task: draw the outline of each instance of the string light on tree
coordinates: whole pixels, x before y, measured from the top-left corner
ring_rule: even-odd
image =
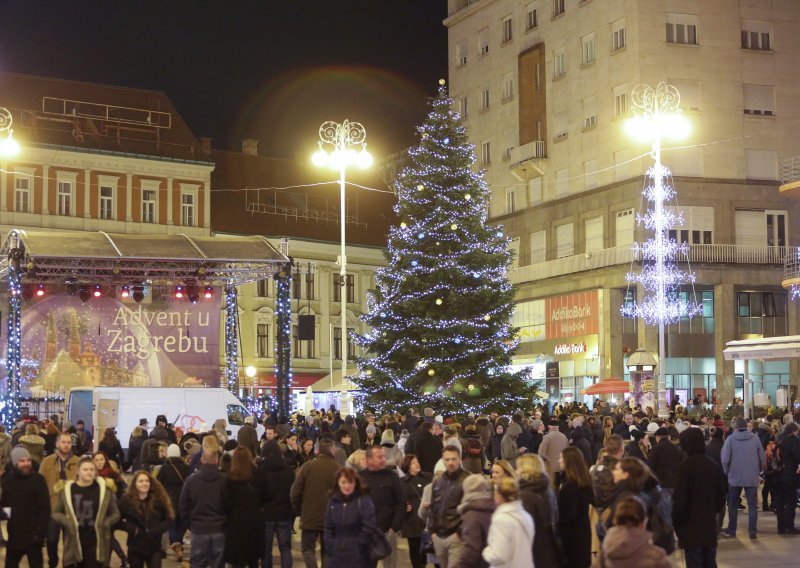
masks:
[[[443,82],[426,121],[418,128],[419,143],[409,150],[410,163],[391,180],[399,199],[394,211],[403,222],[390,229],[387,255],[388,266],[377,273],[375,290],[368,298],[368,312],[362,317],[371,330],[355,339],[366,355],[358,359],[359,373],[356,378],[364,407],[381,412],[423,405],[446,411],[505,411],[532,405],[536,390],[521,376],[507,371],[517,344],[516,331],[511,325],[514,293],[506,275],[510,260],[507,240],[496,226],[487,225],[490,192],[481,172],[474,172],[475,155]],[[434,309],[446,304],[448,309]]]
[[[225,343],[226,365],[225,376],[227,389],[236,396],[239,396],[238,387],[238,345],[237,294],[236,287],[232,285],[225,286],[226,309],[225,312]]]

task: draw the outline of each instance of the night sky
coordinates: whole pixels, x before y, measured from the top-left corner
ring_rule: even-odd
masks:
[[[315,147],[319,125],[326,120],[357,120],[365,125],[371,150],[377,158],[410,145],[414,139],[414,128],[427,113],[427,98],[434,95],[438,82],[447,72],[446,0],[364,0],[158,1],[4,0],[0,14],[0,66],[1,70],[165,91],[196,136],[211,136],[215,148],[239,150],[241,138],[258,138],[261,155],[292,157],[296,152],[309,153]]]

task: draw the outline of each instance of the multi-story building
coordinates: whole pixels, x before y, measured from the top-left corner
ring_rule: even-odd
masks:
[[[701,303],[703,314],[668,327],[665,368],[668,389],[685,399],[702,393],[724,405],[741,392],[742,362],[724,361],[722,350],[729,340],[800,333],[797,308],[780,286],[787,247],[798,244],[798,201],[779,191],[778,165],[798,153],[797,135],[800,45],[794,33],[800,23],[800,5],[790,0],[729,0],[640,2],[633,0],[448,0],[449,86],[492,190],[490,220],[503,225],[518,255],[510,276],[517,289],[516,323],[523,332],[516,362],[540,366],[550,393],[564,400],[582,399],[581,390],[600,378],[625,375],[627,354],[639,348],[657,352],[657,333],[641,321],[622,319],[619,308],[643,294],[626,280],[628,271],[641,269],[630,248],[647,237],[635,221],[646,205],[642,197],[645,170],[652,162],[648,146],[629,140],[622,125],[632,112],[631,92],[637,84],[667,82],[680,90],[682,112],[694,127],[688,139],[664,145],[663,162],[672,170],[682,222],[669,235],[688,246],[688,258],[697,282],[680,293]],[[751,362],[754,392],[765,391],[775,400],[776,387],[789,384],[800,368],[794,361]]]
[[[301,161],[259,156],[256,140],[243,140],[241,152],[213,151],[212,158],[216,165],[212,178],[212,228],[215,234],[258,234],[268,237],[276,246],[282,237],[289,239],[289,253],[294,262],[291,298],[293,392],[300,391],[319,382],[315,390],[340,392],[341,386],[341,293],[347,296],[347,333],[364,333],[366,328],[360,317],[367,309],[366,291],[375,287],[375,271],[386,264],[383,252],[395,198],[375,171],[361,174],[348,172],[348,179],[362,186],[379,190],[374,192],[348,185],[346,234],[348,272],[345,287],[339,285],[340,224],[340,192],[336,173],[322,172]],[[240,340],[240,385],[247,394],[275,394],[274,353],[276,330],[274,280],[265,280],[239,288]],[[355,372],[354,358],[360,351],[352,340],[348,344],[348,373]],[[308,336],[302,334],[301,316],[312,316]],[[249,378],[245,372],[247,367],[255,368],[255,375]]]

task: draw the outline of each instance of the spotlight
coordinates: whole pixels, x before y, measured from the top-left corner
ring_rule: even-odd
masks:
[[[196,304],[198,302],[200,295],[197,286],[193,284],[191,284],[186,287],[186,294],[188,299],[192,304]]]
[[[41,283],[37,286],[35,294],[37,297],[41,297],[45,295],[46,291],[46,286],[42,283]]]
[[[209,285],[205,287],[205,290],[203,295],[205,299],[211,299],[213,296],[213,287]]]
[[[134,286],[133,288],[132,297],[136,303],[141,303],[144,298],[144,286]]]
[[[179,285],[175,287],[174,297],[177,299],[182,299],[184,296],[184,287],[181,285]]]
[[[66,289],[69,294],[74,296],[77,292],[78,290],[78,286],[77,282],[73,281],[68,281],[66,284]]]
[[[95,284],[92,293],[93,296],[97,298],[101,296],[102,296],[102,286],[98,284]]]
[[[22,287],[22,297],[25,301],[29,301],[32,299],[34,292],[33,286],[30,284],[24,284]]]
[[[84,286],[80,287],[79,296],[80,300],[85,303],[88,302],[91,296],[91,292],[89,288]]]
[[[121,297],[126,299],[130,297],[130,287],[127,285],[125,285],[120,287],[120,295]]]

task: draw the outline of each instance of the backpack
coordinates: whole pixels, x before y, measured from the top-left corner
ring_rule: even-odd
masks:
[[[467,438],[466,445],[463,452],[464,454],[463,458],[475,458],[481,456],[481,443],[479,439],[475,438]]]
[[[773,440],[769,441],[765,452],[766,456],[766,467],[765,474],[767,475],[780,473],[785,469],[785,464],[782,457],[781,444],[776,444]]]
[[[672,490],[657,486],[650,491],[645,493],[648,500],[648,512],[649,516],[647,525],[647,529],[653,533],[653,544],[662,548],[669,556],[675,549],[676,545],[673,525],[672,524],[672,515],[673,501]]]

